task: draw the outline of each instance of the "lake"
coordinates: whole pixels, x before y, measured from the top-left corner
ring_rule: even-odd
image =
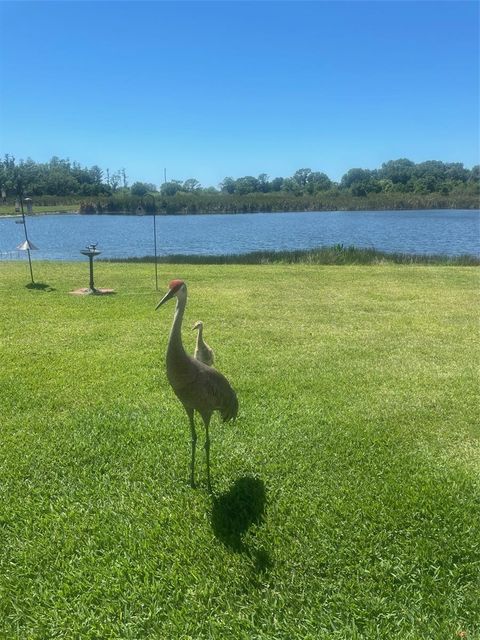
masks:
[[[408,210],[410,211],[316,212],[160,216],[156,217],[158,255],[179,254],[227,254],[266,250],[306,249],[337,244],[352,245],[386,251],[419,254],[440,254],[455,256],[463,254],[480,255],[480,212],[476,210]],[[103,258],[126,257],[140,257],[153,254],[153,216],[117,215],[42,215],[27,217],[28,238],[40,249],[34,253],[35,259],[60,260],[86,260],[79,250],[91,242],[97,243]],[[10,218],[0,218],[0,256],[5,259],[23,259],[26,253],[14,250],[25,239],[23,225]]]

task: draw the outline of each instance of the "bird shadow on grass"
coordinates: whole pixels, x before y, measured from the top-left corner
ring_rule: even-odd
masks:
[[[265,549],[253,549],[245,542],[244,538],[250,527],[261,523],[265,512],[267,502],[266,497],[265,485],[261,479],[250,476],[245,476],[236,480],[229,490],[218,496],[213,497],[211,520],[214,535],[227,547],[237,553],[243,553],[252,558],[255,570],[260,573],[266,571],[271,568],[273,564],[268,553]]]
[[[26,285],[27,289],[40,291],[49,292],[55,291],[56,290],[46,283],[30,283]]]

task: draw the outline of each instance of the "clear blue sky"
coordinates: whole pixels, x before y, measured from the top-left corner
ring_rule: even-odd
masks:
[[[432,159],[464,163],[468,168],[479,162],[479,3],[471,1],[296,2],[206,2],[199,0],[192,2],[0,2],[0,152],[44,162],[54,155],[114,171],[124,166],[130,181],[162,182],[164,166],[169,179],[197,178],[205,186],[216,185],[226,176],[259,175],[288,176],[301,166],[324,172],[336,181],[351,167],[376,168],[384,161],[405,156],[417,162]]]

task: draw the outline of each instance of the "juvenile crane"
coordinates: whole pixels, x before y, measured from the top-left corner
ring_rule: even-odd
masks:
[[[207,365],[212,366],[214,362],[214,353],[212,348],[204,341],[203,336],[203,321],[197,321],[194,325],[192,330],[198,330],[197,336],[196,345],[194,353],[194,357]]]
[[[173,322],[169,337],[166,356],[167,377],[176,395],[185,408],[190,423],[191,445],[190,484],[195,488],[195,455],[197,438],[194,419],[194,411],[198,412],[202,418],[206,430],[205,444],[208,490],[211,491],[210,468],[210,446],[209,425],[213,412],[218,410],[224,422],[236,418],[238,410],[238,402],[236,394],[225,377],[215,369],[190,356],[185,352],[182,342],[181,334],[182,322],[187,301],[187,287],[183,281],[177,279],[171,281],[167,292],[157,305],[156,310],[171,298],[176,297],[176,304]]]

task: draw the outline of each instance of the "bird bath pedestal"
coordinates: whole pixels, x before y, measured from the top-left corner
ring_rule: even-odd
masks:
[[[91,244],[84,249],[80,251],[83,255],[86,255],[89,259],[89,266],[90,274],[89,289],[84,293],[91,294],[96,294],[100,292],[95,288],[94,284],[93,269],[93,257],[100,255],[101,252],[96,249],[97,244]]]

